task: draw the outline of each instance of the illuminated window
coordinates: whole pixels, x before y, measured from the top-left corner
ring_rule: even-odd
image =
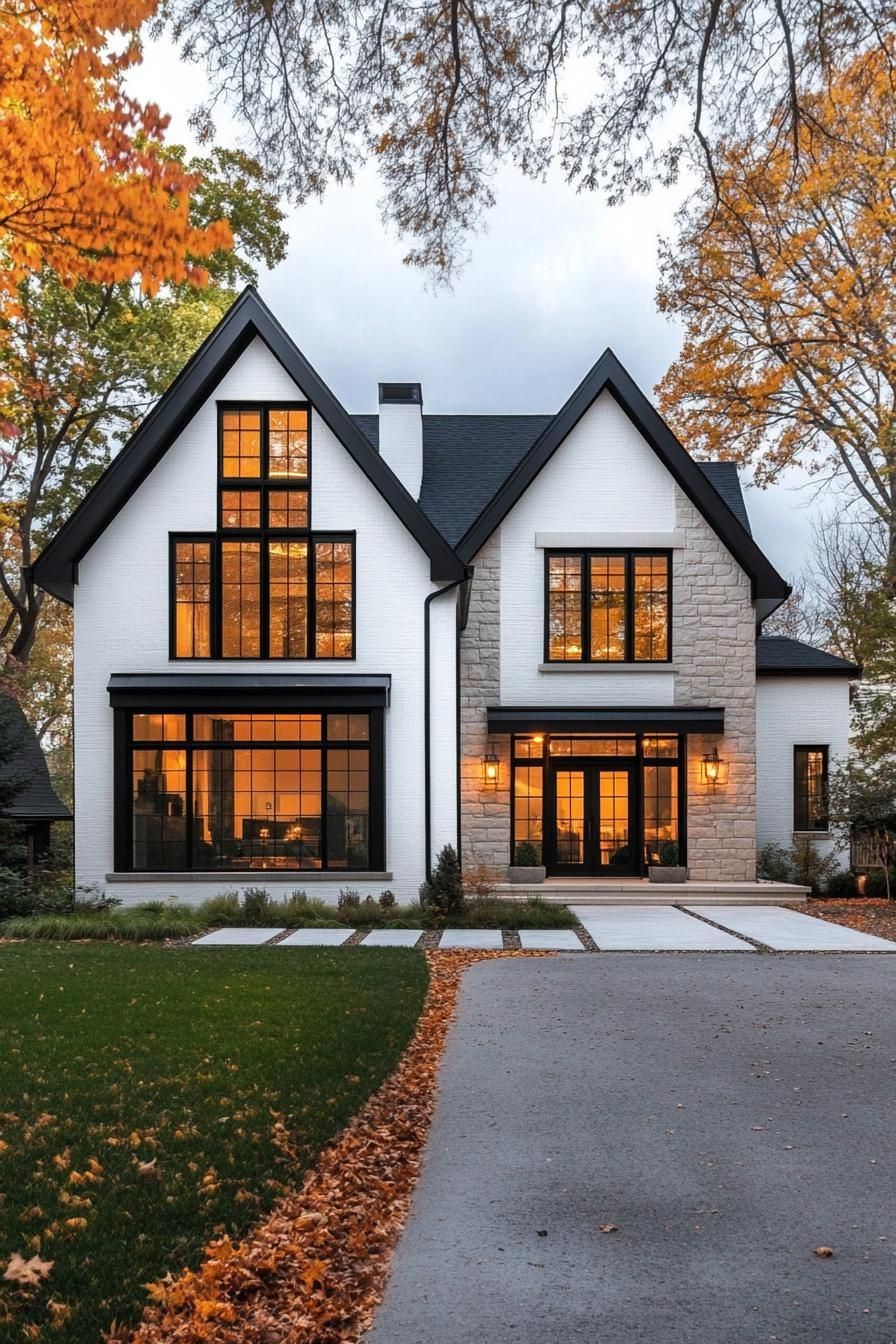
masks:
[[[177,541],[174,547],[174,652],[176,657],[191,658],[211,657],[211,636],[212,594],[211,561],[212,547],[209,541]]]
[[[827,796],[828,782],[828,746],[796,746],[794,750],[794,830],[800,832],[818,831],[826,832],[829,824]]]
[[[580,552],[568,554],[546,554],[546,660],[556,662],[667,662],[670,657],[670,559],[668,553]]]
[[[219,527],[214,536],[172,538],[172,658],[349,659],[354,657],[354,539],[311,532],[309,410],[304,406],[221,406],[219,414]]]
[[[376,805],[382,794],[381,732],[371,730],[377,712],[323,713],[137,713],[130,715],[129,775],[130,816],[118,818],[127,837],[126,850],[131,869],[141,871],[217,871],[294,870],[363,872],[383,865],[382,809]]]

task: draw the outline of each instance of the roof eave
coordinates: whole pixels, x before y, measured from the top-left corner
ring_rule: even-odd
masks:
[[[317,374],[251,286],[242,293],[128,441],[34,564],[33,575],[39,586],[70,604],[73,599],[77,563],[155,466],[161,457],[254,338],[261,338],[429,557],[432,581],[447,581],[463,577],[464,569],[459,558]]]
[[[752,580],[754,599],[771,599],[777,606],[789,595],[790,587],[773,566],[632,379],[611,350],[607,349],[454,548],[464,562],[469,563],[602,392],[607,390],[662,461],[682,489]]]

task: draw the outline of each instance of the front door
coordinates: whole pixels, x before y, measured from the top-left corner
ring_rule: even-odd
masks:
[[[564,765],[553,770],[551,801],[553,826],[548,848],[551,872],[566,876],[630,876],[637,872],[637,851],[635,832],[634,770],[631,765],[615,762],[611,765],[589,763],[575,766]]]

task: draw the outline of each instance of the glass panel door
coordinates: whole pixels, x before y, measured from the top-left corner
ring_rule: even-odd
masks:
[[[584,762],[577,768],[557,768],[553,770],[552,804],[547,812],[553,824],[553,835],[547,837],[546,853],[552,873],[568,876],[631,875],[637,871],[637,844],[633,843],[632,826],[636,817],[633,769],[629,766],[599,765],[593,762]]]
[[[632,852],[630,841],[630,785],[631,775],[628,770],[601,770],[598,774],[599,832],[599,851],[598,862],[600,868],[627,869],[631,868]]]
[[[555,818],[556,830],[555,835],[556,863],[564,867],[583,867],[585,859],[585,770],[557,770],[555,778]]]

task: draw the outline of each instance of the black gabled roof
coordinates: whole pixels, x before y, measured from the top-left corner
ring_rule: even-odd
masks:
[[[257,336],[262,340],[305,394],[320,415],[429,556],[433,580],[462,579],[465,569],[445,539],[369,442],[251,286],[241,294],[37,560],[33,575],[40,586],[66,601],[72,601],[77,563],[147,476],[233,364]]]
[[[423,415],[423,475],[419,504],[451,545],[458,542],[553,419],[553,415],[455,415]],[[751,531],[736,464],[727,461],[697,462],[699,468],[747,532]],[[352,416],[374,447],[379,448],[379,420],[375,413]]]
[[[10,758],[0,766],[0,777],[14,785],[17,791],[13,802],[4,809],[4,815],[18,821],[46,821],[71,820],[71,813],[57,796],[51,782],[46,760],[36,735],[19,704],[8,696],[1,696],[0,701],[0,716],[3,732],[10,734],[12,750]]]
[[[610,349],[606,350],[557,415],[547,424],[503,484],[458,541],[456,548],[462,560],[469,563],[602,391],[610,393],[751,579],[755,599],[762,601],[765,616],[789,594],[789,586],[752,539],[750,533],[697,464],[686,451]]]
[[[760,635],[756,642],[756,661],[757,675],[818,675],[860,677],[862,670],[860,666],[831,653],[786,636],[776,635]]]

